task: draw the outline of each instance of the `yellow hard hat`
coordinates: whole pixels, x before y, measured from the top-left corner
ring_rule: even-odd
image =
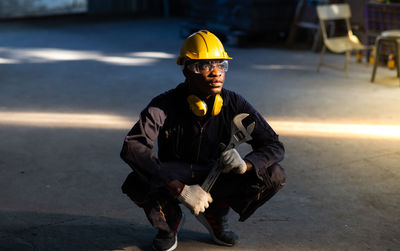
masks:
[[[195,59],[193,60],[210,59],[210,60],[217,59],[232,59],[225,51],[223,45],[219,39],[212,33],[206,30],[201,30],[189,36],[184,42],[181,48],[180,54],[177,59],[177,65],[183,65],[184,58]]]

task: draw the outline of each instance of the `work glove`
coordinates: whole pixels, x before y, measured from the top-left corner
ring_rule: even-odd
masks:
[[[205,191],[198,185],[185,185],[183,189],[179,195],[178,196],[178,200],[188,208],[196,215],[198,215],[203,212],[209,207],[209,203],[213,202],[212,201],[212,198],[210,194]]]
[[[220,160],[222,165],[224,165],[223,173],[227,173],[231,171],[233,171],[236,173],[240,174],[244,174],[247,170],[247,166],[245,162],[241,157],[237,151],[236,149],[232,149],[222,152]]]

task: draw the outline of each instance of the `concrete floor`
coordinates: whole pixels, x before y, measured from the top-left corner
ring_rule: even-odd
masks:
[[[84,21],[62,21],[0,23],[0,250],[150,250],[155,231],[148,224],[143,212],[129,201],[120,191],[120,186],[131,169],[119,159],[119,152],[125,135],[136,120],[138,114],[151,98],[163,91],[174,87],[184,78],[174,61],[183,40],[179,36],[179,20],[138,19],[100,22]],[[280,136],[286,147],[287,155],[282,163],[288,174],[287,186],[244,223],[239,223],[236,213],[230,213],[232,228],[241,236],[241,243],[232,249],[214,245],[205,230],[186,209],[187,221],[179,236],[179,250],[400,250],[400,87],[395,72],[379,67],[375,84],[369,82],[371,66],[355,63],[353,56],[348,77],[342,72],[324,67],[319,74],[314,70],[320,55],[307,50],[289,50],[269,48],[252,48],[242,49],[226,46],[229,55],[233,57],[224,87],[241,93],[263,114]],[[325,61],[342,65],[345,56],[328,54]],[[242,146],[241,153],[249,150]]]

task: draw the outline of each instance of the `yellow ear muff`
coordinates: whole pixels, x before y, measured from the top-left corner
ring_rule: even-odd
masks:
[[[190,107],[190,108],[195,115],[199,117],[205,116],[207,114],[207,110],[208,108],[206,103],[195,95],[190,95],[187,97],[187,101]],[[223,105],[223,100],[222,98],[218,93],[215,97],[214,104],[213,106],[211,116],[215,116],[219,114],[221,110]]]
[[[195,115],[201,117],[206,115],[207,111],[207,107],[206,103],[196,96],[194,95],[190,95],[187,97],[187,101],[190,107],[190,108]]]
[[[222,98],[218,93],[215,97],[214,103],[212,111],[212,116],[217,116],[220,112],[222,108],[223,104],[223,100]]]

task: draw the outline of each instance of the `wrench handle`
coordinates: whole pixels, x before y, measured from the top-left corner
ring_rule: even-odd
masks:
[[[210,192],[211,189],[216,181],[223,170],[224,166],[220,165],[219,158],[212,168],[209,174],[201,186],[204,191],[209,192]],[[233,147],[226,147],[222,142],[220,145],[221,150],[222,148],[223,150],[223,151],[231,149]]]
[[[214,165],[206,179],[201,186],[204,191],[209,192],[218,178],[220,174],[222,171],[223,166],[218,164],[220,163],[217,161],[218,162]]]

